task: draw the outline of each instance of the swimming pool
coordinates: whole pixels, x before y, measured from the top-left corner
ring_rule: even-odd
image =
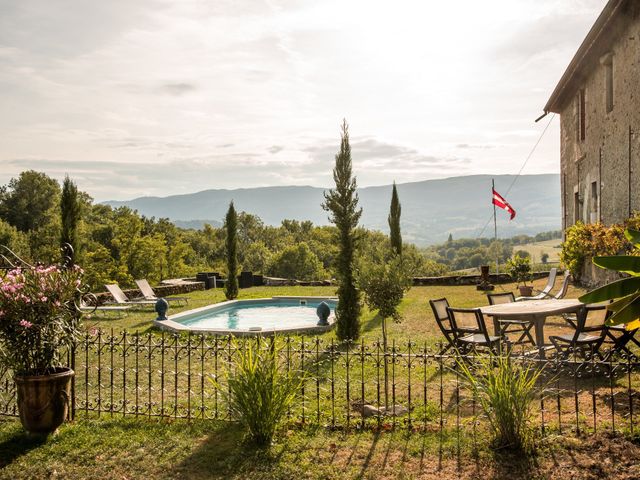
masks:
[[[200,333],[246,335],[285,333],[321,333],[332,328],[335,318],[334,314],[337,303],[337,299],[329,297],[274,297],[259,299],[230,301],[190,310],[173,315],[163,321],[155,320],[154,324],[160,328],[175,331],[191,331]],[[316,310],[321,302],[325,302],[331,310],[328,326],[319,326]]]

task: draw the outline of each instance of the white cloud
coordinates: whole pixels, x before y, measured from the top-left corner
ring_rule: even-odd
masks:
[[[360,185],[387,183],[391,177],[400,182],[468,173],[516,173],[544,126],[533,122],[605,0],[500,0],[451,2],[283,1],[226,0],[213,2],[156,0],[103,2],[28,0],[18,2],[0,0],[0,127],[2,131],[0,184],[27,168],[38,168],[56,177],[68,173],[98,199],[187,192],[205,188],[223,188],[275,184],[330,185],[333,157],[339,144],[339,122],[346,116],[354,139],[354,167]],[[552,127],[524,173],[550,172],[559,170],[558,123]]]

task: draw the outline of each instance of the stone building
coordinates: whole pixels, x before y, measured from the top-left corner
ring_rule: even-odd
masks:
[[[640,0],[610,0],[583,41],[545,106],[544,111],[560,114],[561,130],[561,166],[562,224],[564,229],[579,221],[590,223],[600,221],[607,224],[622,222],[640,207]]]

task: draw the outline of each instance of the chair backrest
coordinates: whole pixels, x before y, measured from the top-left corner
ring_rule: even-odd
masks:
[[[599,333],[603,340],[606,334],[606,327],[605,323],[612,313],[611,311],[607,310],[606,305],[599,304],[597,305],[587,305],[580,310],[577,315],[576,329],[574,335],[573,341],[577,340],[580,334],[585,333]]]
[[[554,297],[556,299],[561,299],[565,297],[567,293],[569,284],[572,280],[572,276],[568,273],[566,273],[561,287],[560,289]]]
[[[453,345],[455,341],[455,335],[453,326],[447,309],[449,304],[446,298],[440,298],[442,299],[429,300],[436,322],[441,331],[449,343]]]
[[[453,327],[456,336],[463,336],[467,334],[471,331],[482,334],[486,342],[489,343],[489,335],[483,315],[480,308],[459,308],[447,307],[447,310],[451,319],[451,323]]]
[[[507,292],[503,293],[492,293],[486,294],[490,305],[494,305],[508,303],[515,302],[515,297],[513,292]]]
[[[135,280],[136,283],[142,294],[145,298],[155,298],[156,296],[152,288],[146,279],[141,279],[139,280]]]
[[[554,267],[550,269],[549,274],[545,288],[541,292],[548,295],[552,289],[553,289],[557,275],[557,269],[558,268]]]
[[[128,303],[128,299],[124,293],[117,284],[107,284],[109,285],[105,285],[105,286],[111,295],[117,303]]]

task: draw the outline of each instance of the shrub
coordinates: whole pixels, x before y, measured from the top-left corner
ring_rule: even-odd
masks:
[[[537,393],[536,384],[542,372],[541,369],[515,361],[507,356],[492,356],[481,359],[477,357],[473,360],[479,364],[472,367],[460,358],[457,363],[459,371],[467,385],[480,405],[483,414],[487,417],[494,436],[493,442],[496,447],[505,447],[528,452],[534,449],[533,437],[535,432],[531,425],[532,415],[532,403]]]
[[[508,260],[506,265],[508,273],[518,284],[523,283],[521,284],[526,285],[527,281],[531,279],[531,262],[529,256],[521,256],[516,254],[512,258]]]
[[[626,249],[629,245],[624,236],[624,226],[617,224],[607,226],[601,223],[586,224],[578,222],[566,230],[565,240],[562,244],[562,250],[560,256],[561,261],[569,270],[574,278],[579,279],[585,259],[596,256],[609,255],[614,255]]]
[[[59,346],[69,346],[79,335],[79,318],[75,307],[78,297],[77,289],[81,283],[82,270],[76,266],[67,270],[56,266],[38,267],[11,270],[0,279],[0,375],[7,368],[17,375],[38,375],[50,373],[61,365],[58,353]]]
[[[257,445],[267,446],[271,443],[277,428],[285,414],[293,402],[302,385],[303,374],[298,371],[286,369],[278,360],[278,351],[275,346],[275,341],[270,344],[259,336],[255,341],[235,342],[236,355],[226,374],[229,390],[220,387],[220,392],[225,392],[231,413],[246,427],[250,439]]]

